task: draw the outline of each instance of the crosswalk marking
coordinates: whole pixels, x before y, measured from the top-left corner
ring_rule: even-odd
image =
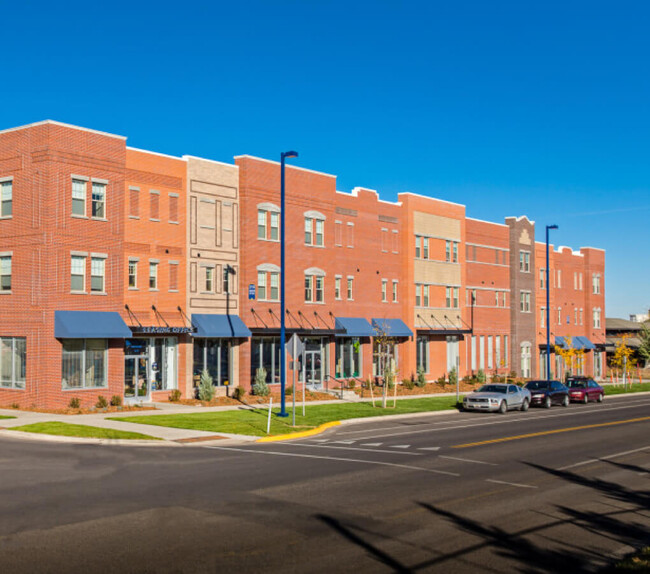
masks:
[[[410,448],[410,445],[390,445],[390,448],[394,448],[405,449]]]
[[[384,443],[364,443],[359,446],[366,446],[377,447],[382,445]]]
[[[432,451],[436,451],[440,449],[440,447],[420,447],[422,448],[418,448],[418,450]]]

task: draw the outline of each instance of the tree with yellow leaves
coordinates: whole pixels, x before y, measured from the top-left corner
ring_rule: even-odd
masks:
[[[583,348],[578,349],[573,346],[573,340],[570,336],[564,337],[565,347],[554,345],[555,354],[562,358],[564,366],[564,371],[561,375],[562,382],[566,379],[567,371],[569,375],[574,374],[577,370],[582,369],[584,362],[584,356],[585,352]]]
[[[627,341],[631,336],[628,334],[623,334],[620,338],[616,345],[614,356],[611,358],[610,362],[611,366],[617,370],[617,381],[618,379],[618,369],[620,369],[626,382],[632,372],[634,365],[630,358],[634,351],[627,345]]]

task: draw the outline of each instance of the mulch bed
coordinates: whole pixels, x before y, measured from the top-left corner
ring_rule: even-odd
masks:
[[[236,406],[244,404],[252,405],[263,404],[268,404],[271,397],[274,405],[280,405],[281,396],[279,391],[272,391],[267,397],[252,395],[247,392],[241,400],[237,400],[230,397],[222,396],[216,397],[211,401],[203,401],[196,399],[182,399],[173,403],[179,405],[212,407],[215,406]],[[316,392],[307,390],[305,398],[306,402],[313,401],[335,400],[339,397],[326,393]],[[296,393],[296,401],[302,401],[302,392],[299,388]],[[286,401],[289,402],[292,400],[292,395],[285,395]]]
[[[141,411],[158,410],[154,407],[148,406],[130,406],[124,405],[120,407],[110,406],[100,409],[93,407],[85,407],[74,409],[69,407],[58,409],[49,409],[33,407],[17,407],[9,405],[11,406],[0,406],[1,409],[16,410],[21,411],[45,413],[51,414],[68,415],[94,414],[105,413],[121,413],[133,411]]]
[[[416,386],[412,389],[409,389],[402,384],[397,384],[397,396],[412,396],[445,393],[456,392],[456,384],[446,383],[444,386],[436,382],[434,383],[428,383],[423,387]],[[459,392],[464,393],[471,392],[478,389],[482,383],[471,383],[464,381],[460,381],[459,388]],[[371,396],[369,389],[365,388],[355,388],[354,392],[362,398],[367,398]],[[375,396],[381,396],[383,392],[383,387],[374,385],[373,390]],[[393,396],[395,391],[388,389],[388,395]],[[509,379],[509,383],[515,383],[518,381]]]

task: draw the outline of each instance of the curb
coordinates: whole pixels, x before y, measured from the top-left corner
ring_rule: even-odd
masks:
[[[90,438],[76,437],[57,435],[52,435],[37,433],[32,433],[25,431],[14,431],[7,429],[0,429],[0,436],[22,440],[27,440],[41,442],[54,442],[76,444],[92,444],[103,445],[126,446],[150,446],[159,447],[163,446],[182,447],[183,445],[163,439],[156,440],[134,439],[112,439]]]
[[[313,429],[295,433],[264,437],[261,438],[256,441],[257,443],[276,442],[288,440],[308,437],[320,434],[330,428],[335,426],[342,425],[341,421],[332,421],[323,424]]]

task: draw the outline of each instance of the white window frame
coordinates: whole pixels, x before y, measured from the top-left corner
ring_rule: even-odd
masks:
[[[107,189],[107,182],[92,180],[91,185],[91,218],[96,219],[103,220],[107,219],[106,207]],[[102,215],[96,215],[97,207],[101,206]]]
[[[13,255],[10,251],[5,253],[0,253],[0,293],[9,294],[12,292],[12,287],[13,281],[12,275]],[[8,286],[5,286],[7,282],[4,279],[8,277]]]
[[[346,289],[347,291],[347,300],[350,301],[354,300],[354,277],[348,276],[347,279]]]
[[[86,293],[86,275],[87,255],[73,253],[70,260],[71,262],[71,292],[76,293]],[[72,284],[72,278],[76,276],[82,278],[82,289],[73,289]],[[81,273],[78,272],[76,274],[75,271],[79,271],[81,269]],[[75,261],[78,264],[75,268]]]
[[[137,290],[137,286],[138,268],[139,259],[135,258],[129,258],[128,262],[127,277],[127,283],[128,289],[133,290]],[[134,280],[133,285],[131,285],[131,276]],[[133,268],[134,273],[130,273]]]
[[[340,276],[335,276],[335,292],[334,290],[335,296],[335,300],[341,300],[341,281],[342,277]]]
[[[158,273],[159,267],[159,261],[155,260],[149,260],[149,291],[158,291],[159,289]]]
[[[9,177],[5,178],[0,178],[0,219],[9,219],[13,217],[13,177]]]
[[[90,179],[74,176],[73,176],[71,181],[72,181],[71,193],[72,207],[71,213],[73,217],[86,218],[87,190],[87,184]],[[75,213],[75,201],[77,205],[82,204],[83,208],[83,213]]]
[[[381,282],[381,299],[383,303],[388,302],[387,294],[388,280],[386,279],[382,279]]]
[[[398,303],[398,281],[393,279],[392,284],[392,289],[393,303]]]
[[[106,256],[91,255],[91,293],[106,293]],[[101,289],[94,288],[92,280],[97,278],[101,278]]]

